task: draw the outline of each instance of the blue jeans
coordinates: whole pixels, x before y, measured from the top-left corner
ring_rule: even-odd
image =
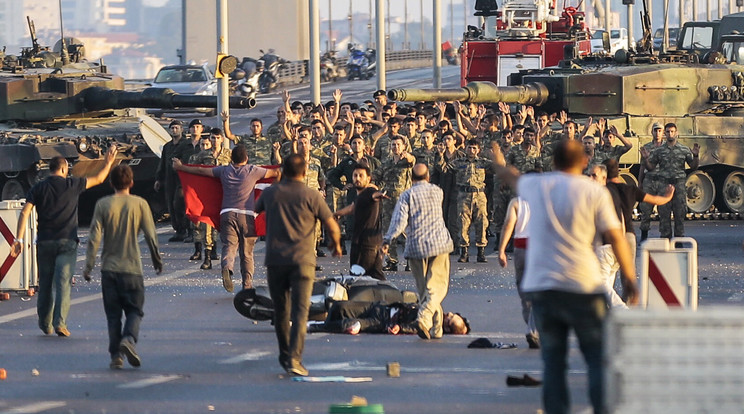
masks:
[[[102,288],[104,308],[107,320],[109,337],[109,353],[113,356],[119,354],[119,345],[123,337],[131,337],[136,344],[138,339],[139,327],[143,316],[144,294],[144,283],[143,276],[129,273],[102,271]],[[122,313],[126,318],[122,330]]]
[[[37,258],[39,277],[39,290],[37,298],[37,310],[39,327],[45,332],[50,332],[52,327],[57,330],[66,328],[66,321],[70,305],[71,280],[76,262],[77,247],[78,241],[70,239],[37,241]]]
[[[573,329],[579,342],[579,346],[588,367],[589,385],[589,395],[595,414],[603,413],[603,369],[602,364],[603,342],[603,322],[607,314],[608,308],[605,294],[581,294],[557,291],[529,292],[528,297],[532,302],[532,310],[540,337],[542,358],[544,363],[543,388],[543,405],[547,414],[562,414],[570,412],[570,398],[566,378],[569,329]]]

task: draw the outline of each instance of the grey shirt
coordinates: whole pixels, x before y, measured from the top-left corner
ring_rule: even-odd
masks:
[[[254,190],[257,181],[264,178],[267,172],[267,169],[248,164],[241,166],[235,166],[233,163],[225,166],[218,166],[213,169],[214,176],[220,179],[223,188],[222,211],[229,209],[247,214],[255,210]]]
[[[283,179],[262,192],[256,206],[256,212],[266,211],[266,251],[265,266],[302,265],[315,266],[315,227],[316,219],[324,221],[330,218],[332,214],[320,193],[307,187],[303,182],[289,179]]]

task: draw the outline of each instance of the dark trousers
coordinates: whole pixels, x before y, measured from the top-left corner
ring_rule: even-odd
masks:
[[[189,228],[189,222],[185,214],[185,204],[182,187],[177,183],[172,183],[166,182],[165,187],[165,196],[171,223],[172,226],[175,231],[180,234],[185,234]]]
[[[142,275],[116,272],[102,271],[102,282],[103,302],[108,324],[109,342],[109,351],[112,356],[119,354],[119,345],[123,337],[130,336],[137,343],[141,320],[144,314],[143,310],[144,300],[144,281]],[[122,330],[122,313],[126,319]]]
[[[286,266],[267,266],[267,279],[271,297],[274,307],[274,323],[279,349],[279,359],[290,364],[301,363],[306,333],[308,316],[315,272],[314,265],[288,265]]]
[[[236,256],[239,256],[243,289],[248,289],[253,287],[253,276],[255,268],[254,261],[254,249],[257,238],[255,235],[255,224],[254,217],[244,214],[236,212],[227,212],[220,215],[220,239],[222,243],[222,251],[221,268],[233,272]]]
[[[608,311],[606,294],[581,294],[558,291],[529,292],[526,297],[532,301],[532,310],[540,337],[542,358],[544,363],[543,388],[543,405],[547,414],[566,414],[570,412],[570,403],[569,392],[566,378],[567,370],[568,337],[571,329],[575,332],[582,353],[587,364],[589,393],[595,414],[603,413],[603,372],[602,363],[603,341],[603,323]]]
[[[355,264],[362,266],[365,270],[365,274],[379,280],[387,280],[382,269],[382,259],[379,246],[368,246],[356,244],[352,244],[349,257],[351,266]]]
[[[359,322],[361,326],[360,332],[379,333],[386,331],[386,323],[389,318],[386,314],[390,311],[388,307],[376,302],[339,301],[332,304],[324,324],[325,332],[342,333],[356,322]]]

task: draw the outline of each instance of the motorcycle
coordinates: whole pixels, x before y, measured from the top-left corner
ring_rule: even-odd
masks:
[[[258,65],[258,60],[248,57],[244,57],[238,68],[230,74],[230,95],[247,97],[255,99],[259,89],[259,85],[258,81],[260,74],[257,69]]]
[[[348,80],[352,80],[356,78],[365,80],[370,78],[373,76],[376,69],[375,53],[374,49],[368,49],[364,51],[358,48],[350,46],[349,51],[349,57],[347,63],[347,75]]]
[[[258,61],[257,69],[260,73],[258,79],[259,91],[262,93],[270,93],[277,85],[279,70],[288,62],[277,55],[276,56],[274,49],[269,49],[267,53],[260,49],[262,55]]]
[[[321,79],[326,82],[335,82],[339,76],[337,59],[336,58],[336,52],[334,49],[323,54],[320,60]]]
[[[314,281],[309,312],[309,320],[323,321],[333,301],[345,300],[367,302],[377,302],[392,303],[396,302],[413,303],[418,302],[418,295],[411,291],[401,290],[391,282],[378,280],[367,276],[362,276],[365,269],[358,265],[352,265],[350,274],[331,277]],[[274,312],[273,304],[267,286],[258,286],[254,289],[244,289],[235,296],[233,301],[236,311],[247,318],[255,320],[272,320]],[[372,285],[376,289],[367,289]]]

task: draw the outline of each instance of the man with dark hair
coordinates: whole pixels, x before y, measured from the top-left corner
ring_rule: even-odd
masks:
[[[18,221],[16,236],[11,249],[11,256],[18,256],[24,247],[29,249],[33,240],[24,241],[25,229],[32,209],[36,207],[38,227],[36,245],[39,285],[37,300],[38,326],[47,335],[54,334],[66,337],[70,335],[67,325],[67,319],[70,303],[70,288],[76,261],[76,254],[79,241],[77,234],[78,222],[78,196],[87,189],[102,183],[106,178],[115,160],[117,149],[113,144],[106,153],[104,165],[96,175],[86,178],[68,177],[69,165],[65,158],[57,156],[50,161],[50,177],[36,184],[29,190]]]
[[[546,413],[570,413],[569,391],[567,387],[566,374],[569,330],[574,330],[588,367],[590,399],[596,413],[603,413],[603,323],[607,313],[606,285],[600,276],[599,262],[594,252],[594,239],[599,234],[610,243],[620,265],[623,288],[630,305],[638,302],[634,268],[628,246],[612,204],[612,198],[606,188],[581,175],[587,165],[587,158],[582,145],[575,141],[562,141],[557,144],[554,156],[555,172],[520,176],[515,168],[507,167],[499,145],[492,146],[495,170],[502,180],[518,190],[518,194],[530,205],[530,219],[526,229],[530,237],[522,288],[531,304],[540,338],[542,358],[544,363],[543,404]]]
[[[420,304],[417,320],[417,333],[422,339],[441,338],[443,331],[444,315],[441,304],[447,294],[450,275],[450,263],[449,254],[454,247],[443,218],[442,212],[443,192],[439,187],[428,182],[429,176],[426,165],[418,163],[413,168],[413,185],[398,198],[390,225],[383,239],[382,250],[385,254],[396,236],[406,230],[407,234],[404,256],[408,261],[416,283]]]
[[[161,155],[156,174],[157,179],[153,187],[156,192],[164,188],[167,207],[172,227],[176,233],[167,240],[170,242],[181,242],[187,237],[188,227],[188,221],[185,216],[185,206],[181,184],[177,174],[172,167],[172,159],[177,158],[183,162],[187,162],[189,157],[193,152],[193,148],[190,141],[183,138],[183,124],[180,120],[175,120],[170,123],[168,131],[172,139],[163,146]]]
[[[98,251],[99,243],[103,240],[101,278],[104,308],[108,324],[110,363],[110,369],[122,369],[124,355],[132,366],[137,367],[141,366],[141,360],[135,350],[139,335],[139,327],[143,316],[144,294],[144,284],[140,250],[137,240],[137,236],[141,230],[148,246],[155,271],[159,275],[164,267],[158,248],[157,235],[151,211],[146,201],[140,197],[129,194],[134,183],[132,169],[127,165],[119,165],[112,170],[110,180],[116,194],[99,199],[95,206],[86,253],[86,263],[83,275],[86,281],[90,282]],[[122,313],[126,319],[122,327]]]
[[[237,144],[241,144],[245,146],[247,153],[250,157],[254,165],[271,165],[274,163],[272,143],[267,137],[263,135],[263,124],[260,118],[255,118],[251,119],[250,124],[251,134],[238,136],[234,135],[230,129],[229,116],[226,112],[222,114],[223,125],[223,129],[226,137]]]
[[[254,207],[255,202],[254,191],[256,183],[259,179],[278,177],[278,169],[267,169],[249,164],[247,149],[239,143],[232,151],[231,157],[232,163],[226,166],[218,166],[213,168],[182,165],[181,161],[174,158],[173,169],[193,174],[219,178],[222,184],[223,194],[220,217],[220,240],[222,244],[222,257],[221,262],[223,287],[229,292],[233,291],[232,275],[236,254],[240,257],[242,283],[242,289],[249,289],[253,287],[253,276],[254,270],[253,251],[256,240],[256,234],[254,221],[257,214]]]
[[[677,126],[673,123],[667,123],[664,128],[666,143],[649,152],[647,148],[641,148],[641,157],[648,171],[658,171],[658,179],[675,187],[675,193],[671,202],[658,206],[660,237],[665,238],[684,237],[684,220],[687,213],[685,184],[686,180],[685,163],[693,170],[698,167],[700,146],[696,142],[692,149],[678,142],[678,133]],[[674,214],[674,228],[672,228],[672,210]]]
[[[361,265],[365,270],[365,274],[380,280],[386,280],[382,267],[382,257],[380,253],[380,247],[382,240],[380,216],[380,201],[383,197],[382,193],[378,191],[376,187],[370,185],[371,176],[369,167],[357,164],[353,169],[352,182],[357,194],[355,200],[344,208],[337,211],[334,215],[337,219],[353,213],[353,223],[351,237],[351,244],[350,265]]]
[[[274,316],[274,324],[279,347],[279,363],[290,376],[307,376],[308,372],[302,364],[302,356],[315,269],[315,245],[314,240],[315,222],[319,219],[325,225],[332,253],[335,257],[341,257],[340,240],[340,230],[331,212],[318,192],[310,189],[303,183],[307,165],[304,158],[298,154],[292,154],[284,160],[282,167],[283,179],[265,190],[257,202],[255,209],[257,213],[266,211],[266,252],[267,280],[275,311]]]

